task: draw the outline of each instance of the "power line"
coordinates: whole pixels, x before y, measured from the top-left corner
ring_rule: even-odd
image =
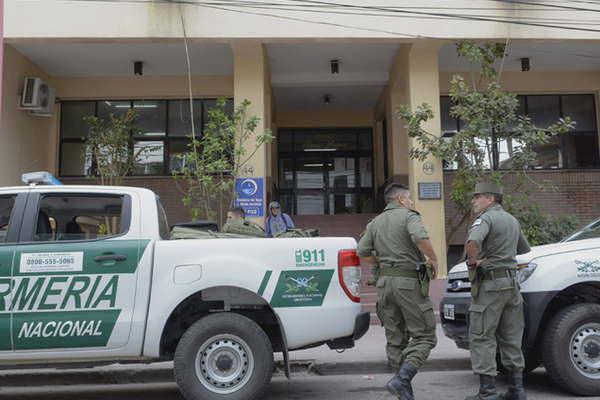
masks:
[[[303,3],[308,3],[328,5],[334,5],[357,9],[387,11],[418,15],[442,16],[465,20],[472,20],[486,22],[498,22],[507,24],[522,25],[567,30],[590,32],[600,32],[598,29],[587,28],[569,27],[565,26],[539,23],[528,23],[520,21],[514,21],[498,18],[484,18],[465,15],[442,13],[415,11],[401,11],[393,9],[388,9],[384,7],[370,6],[360,6],[343,4],[312,0],[294,0]],[[503,0],[494,0],[498,2]],[[505,2],[509,0],[504,0]]]
[[[600,29],[575,27],[537,22],[528,22],[520,20],[510,20],[511,16],[502,18],[483,16],[406,10],[402,9],[371,6],[359,6],[321,1],[291,0],[302,4],[274,3],[244,2],[200,2],[189,0],[78,0],[86,2],[142,3],[185,4],[231,12],[284,19],[345,28],[384,33],[406,37],[438,39],[436,37],[379,29],[362,27],[330,22],[309,20],[300,18],[260,12],[253,12],[221,7],[225,4],[230,7],[239,8],[260,8],[256,4],[288,7],[292,6],[305,6],[309,4],[346,9],[356,9],[364,11],[379,11],[409,16],[414,18],[429,19],[434,16],[438,19],[463,20],[471,20],[481,22],[494,22],[508,24],[587,32],[600,32]],[[373,16],[389,16],[387,15],[358,13],[350,15]],[[333,14],[337,12],[321,10],[317,12],[328,14]],[[584,21],[565,22],[581,25]],[[489,0],[489,1],[511,2],[510,0]],[[287,11],[299,11],[290,9],[283,9]],[[74,0],[57,0],[61,1],[76,1]]]

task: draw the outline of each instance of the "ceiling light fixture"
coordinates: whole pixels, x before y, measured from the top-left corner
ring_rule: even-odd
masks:
[[[334,74],[339,74],[339,67],[340,61],[337,59],[333,59],[330,61],[331,69],[331,73]]]
[[[137,75],[142,76],[143,74],[143,64],[145,64],[141,61],[134,61],[134,75]]]
[[[521,63],[521,70],[524,72],[530,71],[530,59],[528,58],[522,58],[520,59]]]

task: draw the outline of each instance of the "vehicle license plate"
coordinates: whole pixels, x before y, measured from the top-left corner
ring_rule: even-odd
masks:
[[[444,304],[443,309],[444,314],[444,318],[448,320],[455,320],[455,305],[451,304]]]

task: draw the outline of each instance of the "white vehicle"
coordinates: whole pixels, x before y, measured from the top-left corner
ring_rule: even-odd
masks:
[[[46,364],[140,362],[174,360],[175,380],[186,399],[258,399],[270,381],[274,367],[274,352],[282,352],[289,378],[288,351],[326,344],[333,349],[350,348],[369,328],[369,314],[361,312],[359,293],[360,271],[355,239],[349,238],[230,239],[168,240],[169,230],[162,206],[153,192],[143,188],[87,186],[25,186],[0,189],[0,364]]]
[[[551,377],[557,384],[573,393],[581,395],[600,395],[600,218],[559,243],[534,247],[531,252],[517,257],[519,268],[517,275],[524,301],[525,319],[526,324],[523,345],[526,361],[526,368],[529,372],[543,363]],[[468,311],[471,299],[467,268],[464,262],[451,269],[448,279],[447,292],[440,306],[443,328],[446,335],[455,341],[458,347],[468,349]]]

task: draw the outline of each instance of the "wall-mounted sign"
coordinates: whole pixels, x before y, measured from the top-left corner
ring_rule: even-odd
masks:
[[[237,197],[234,206],[243,208],[247,217],[260,217],[264,216],[264,185],[263,178],[236,178],[236,189]]]
[[[441,200],[442,196],[442,188],[440,182],[418,182],[419,196],[419,200]]]

